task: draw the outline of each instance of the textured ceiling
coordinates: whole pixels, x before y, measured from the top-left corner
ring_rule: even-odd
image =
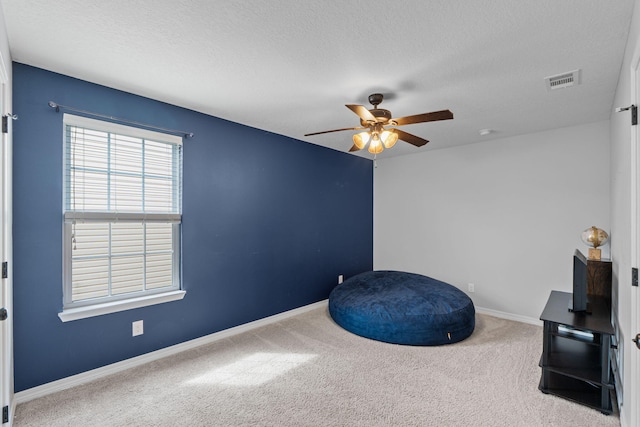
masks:
[[[402,126],[403,130],[432,141],[421,149],[401,142],[377,158],[414,153],[601,120],[609,118],[628,33],[634,0],[603,1],[599,0],[406,0],[395,2],[375,0],[277,0],[214,1],[200,0],[105,0],[97,2],[82,0],[1,0],[13,60],[159,100],[344,152],[352,146],[350,131],[305,137],[305,133],[359,125],[359,118],[343,105],[355,103],[370,107],[366,96],[376,91],[387,95],[381,107],[392,111],[394,118],[449,108],[454,114],[454,120]],[[547,92],[544,77],[581,69],[581,85]],[[478,130],[488,128],[495,132],[481,137]]]

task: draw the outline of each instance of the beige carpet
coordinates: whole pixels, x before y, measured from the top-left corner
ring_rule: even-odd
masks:
[[[540,392],[537,388],[540,376],[539,360],[542,348],[542,328],[478,314],[476,329],[471,338],[456,344],[438,347],[399,346],[370,340],[351,334],[333,323],[324,307],[292,318],[111,376],[107,378],[19,405],[16,411],[14,426],[375,426],[619,426],[618,415],[605,416],[598,411]]]

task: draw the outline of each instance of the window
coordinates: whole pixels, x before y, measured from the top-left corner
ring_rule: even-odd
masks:
[[[63,321],[92,316],[181,298],[185,295],[180,289],[180,239],[182,179],[182,139],[176,136],[65,114],[64,119],[64,296],[63,313],[59,314]]]

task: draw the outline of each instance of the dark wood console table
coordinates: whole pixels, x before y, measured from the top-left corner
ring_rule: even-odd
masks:
[[[542,392],[556,395],[595,408],[606,414],[612,414],[612,395],[615,391],[611,373],[610,353],[611,341],[614,330],[611,324],[611,310],[606,298],[589,295],[592,313],[575,313],[568,310],[568,304],[572,297],[571,293],[552,291],[540,319],[544,322],[543,351],[540,363],[542,373],[539,388]]]

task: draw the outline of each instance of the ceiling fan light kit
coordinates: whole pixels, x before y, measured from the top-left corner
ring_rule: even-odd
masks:
[[[362,133],[354,134],[352,140],[353,138],[354,146],[348,151],[355,151],[360,150],[366,146],[369,142],[371,135],[367,132],[360,132]]]
[[[380,139],[376,133],[372,137],[371,141],[368,148],[368,151],[373,154],[377,154],[381,153],[384,149]]]
[[[368,151],[373,154],[381,153],[385,148],[389,149],[393,147],[399,139],[418,147],[422,146],[430,141],[392,127],[434,121],[453,119],[453,112],[445,110],[393,119],[391,111],[377,107],[383,101],[383,94],[371,94],[368,99],[373,106],[370,110],[361,105],[347,104],[346,107],[353,111],[360,119],[360,127],[344,128],[306,134],[304,136],[309,136],[327,133],[350,130],[365,130],[352,136],[354,145],[350,148],[349,152],[358,151],[368,146]]]
[[[389,149],[393,147],[399,138],[397,133],[392,129],[393,130],[387,130],[383,131],[380,135],[380,139],[381,139],[385,148]]]

